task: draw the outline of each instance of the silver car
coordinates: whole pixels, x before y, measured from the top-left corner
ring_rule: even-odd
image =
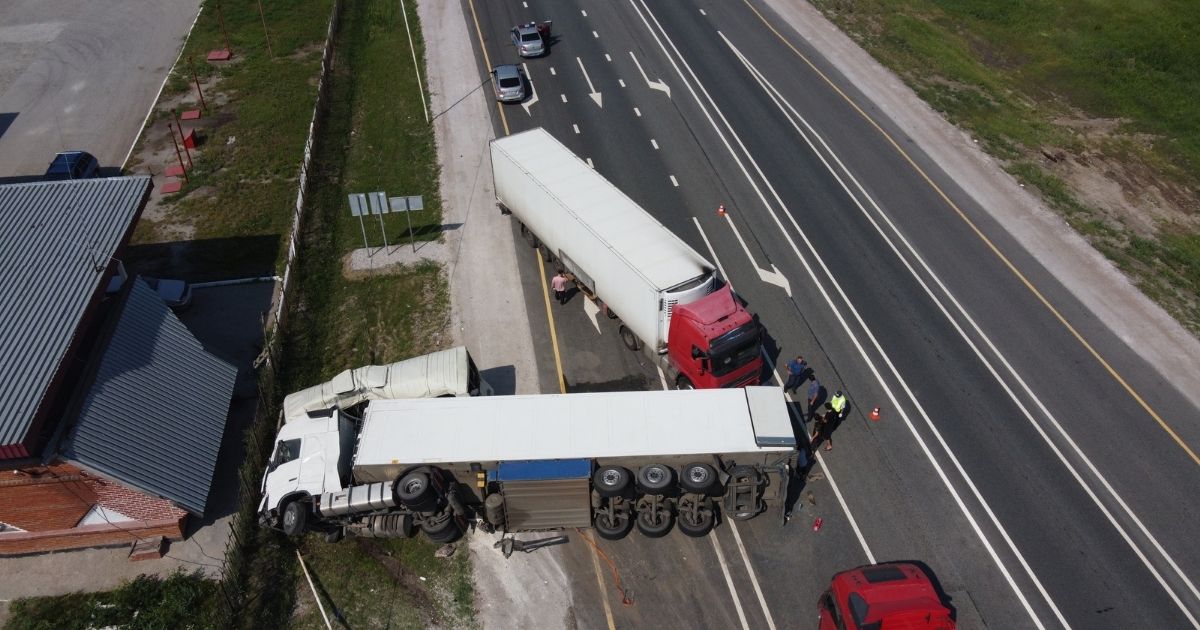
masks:
[[[520,102],[526,97],[524,80],[519,67],[511,64],[497,66],[492,69],[491,73],[495,96],[498,101],[505,102]]]
[[[511,35],[513,43],[521,57],[535,57],[543,55],[546,51],[545,44],[542,33],[537,24],[531,22],[526,24],[520,25],[512,28]]]

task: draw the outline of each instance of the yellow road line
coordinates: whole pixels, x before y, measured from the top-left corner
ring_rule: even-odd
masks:
[[[615,630],[615,624],[610,605],[608,604],[607,590],[605,582],[598,559],[598,555],[595,544],[589,533],[583,531],[582,535],[587,537],[590,543],[589,548],[595,575],[596,575],[607,623],[608,630]]]
[[[537,258],[544,302],[548,319],[552,346],[560,393],[566,393],[565,381],[559,348],[557,341],[556,327],[549,299],[548,289],[545,278],[545,270],[540,251],[534,250]],[[473,0],[469,0],[469,4],[480,47],[485,59],[485,64],[490,68],[490,59],[487,53],[474,5]],[[502,123],[505,136],[510,135],[510,131],[501,102],[496,104]]]
[[[473,0],[469,0],[469,5],[476,30],[481,51],[485,59],[485,65],[489,72],[492,67],[489,56],[486,50],[481,29],[478,20]],[[510,134],[509,128],[503,108],[502,104],[497,100],[496,105],[506,136]]]
[[[1069,322],[1015,265],[949,197],[895,140],[866,112],[862,109],[810,60],[794,46],[747,0],[742,0],[746,5],[778,39],[790,49],[872,126],[876,129],[978,237],[1099,363],[1186,453],[1199,466],[1200,457],[1178,434],[1131,386]]]

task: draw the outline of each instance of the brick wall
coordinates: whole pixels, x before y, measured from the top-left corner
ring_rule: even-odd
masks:
[[[140,522],[122,522],[119,527],[109,524],[92,525],[69,529],[38,532],[0,533],[0,555],[13,555],[81,548],[129,544],[138,539],[161,536],[174,540],[182,539],[185,518],[174,521]]]
[[[139,538],[162,536],[181,540],[188,513],[166,500],[146,495],[123,486],[113,481],[89,473],[69,464],[60,463],[50,466],[39,466],[0,472],[0,520],[27,531],[0,533],[0,555],[18,554],[130,543]],[[95,504],[114,511],[134,520],[82,526],[76,526]]]

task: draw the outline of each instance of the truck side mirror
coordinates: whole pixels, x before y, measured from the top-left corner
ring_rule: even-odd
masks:
[[[707,357],[706,353],[701,350],[696,346],[692,346],[691,353],[691,357],[694,359],[699,359]]]

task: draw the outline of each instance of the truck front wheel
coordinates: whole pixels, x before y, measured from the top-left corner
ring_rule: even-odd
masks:
[[[281,527],[287,536],[297,536],[303,534],[307,531],[308,510],[304,502],[300,500],[293,500],[287,504],[284,508],[281,519]]]
[[[444,544],[453,542],[461,536],[462,531],[459,527],[457,519],[451,513],[446,513],[444,517],[440,518],[428,519],[422,522],[421,529],[430,540],[434,542]]]

